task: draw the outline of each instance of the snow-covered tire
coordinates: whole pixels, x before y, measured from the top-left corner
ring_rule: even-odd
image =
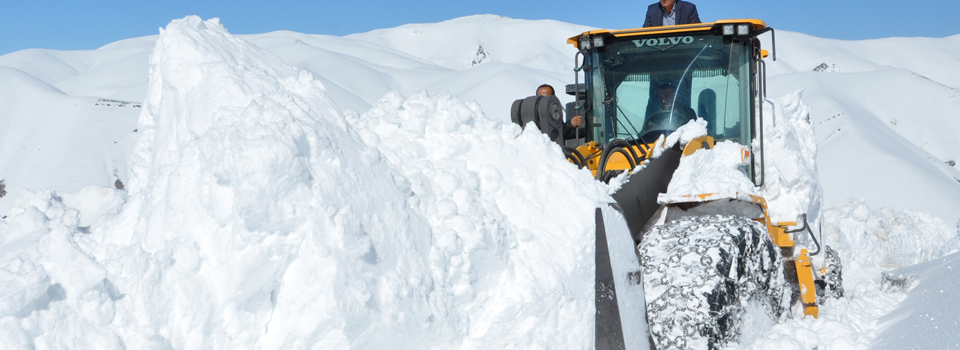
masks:
[[[838,253],[828,245],[824,245],[824,264],[822,272],[818,272],[819,278],[815,282],[818,299],[818,304],[822,304],[826,299],[838,299],[843,297],[844,292],[842,284],[842,264]]]
[[[654,228],[646,234],[639,246],[650,330],[658,350],[677,349],[718,349],[739,339],[741,318],[747,301],[754,301],[775,320],[781,320],[789,306],[789,297],[786,292],[780,250],[773,245],[763,225],[755,221],[739,216],[712,215],[685,217]]]

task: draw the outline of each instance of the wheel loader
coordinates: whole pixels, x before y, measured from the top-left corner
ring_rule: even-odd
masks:
[[[736,19],[706,23],[621,30],[593,30],[571,37],[567,42],[577,47],[574,83],[566,86],[566,92],[576,99],[564,106],[556,96],[533,96],[514,101],[511,110],[512,121],[524,127],[535,127],[561,146],[569,162],[588,170],[601,182],[617,178],[622,185],[612,196],[616,203],[596,209],[596,349],[717,349],[739,340],[746,318],[761,315],[777,322],[790,317],[817,317],[824,298],[842,296],[839,257],[828,247],[822,247],[803,213],[796,218],[771,218],[762,192],[765,170],[762,105],[765,95],[765,51],[757,36],[770,33],[776,60],[774,30],[758,19]],[[739,170],[756,192],[709,192],[667,196],[668,186],[682,161],[694,161],[697,152],[712,152],[721,145],[732,145],[740,148]],[[706,134],[683,143],[667,144],[668,136],[685,125],[698,122],[706,127]],[[583,126],[572,131],[563,114],[582,117]],[[798,241],[813,243],[802,247]]]

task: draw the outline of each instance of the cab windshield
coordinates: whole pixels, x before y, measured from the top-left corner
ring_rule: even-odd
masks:
[[[748,146],[751,139],[751,67],[749,57],[751,50],[749,41],[736,42],[730,39],[706,33],[700,34],[618,39],[587,57],[587,64],[591,67],[587,83],[591,86],[589,100],[593,107],[594,127],[591,134],[593,140],[604,143],[614,139],[652,143],[662,135],[666,135],[693,119],[702,118],[708,123],[708,134],[718,140],[732,140]]]

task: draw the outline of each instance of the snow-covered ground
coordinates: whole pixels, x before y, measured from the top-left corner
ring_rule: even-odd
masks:
[[[593,208],[608,200],[608,188],[564,161],[561,152],[540,135],[509,124],[508,105],[546,81],[559,89],[572,81],[573,50],[566,38],[592,28],[553,21],[525,21],[492,16],[472,16],[434,24],[409,25],[342,37],[283,32],[233,37],[215,21],[176,20],[157,36],[128,39],[91,51],[24,50],[0,57],[0,214],[0,343],[6,348],[404,348],[590,348],[593,343]],[[844,263],[846,296],[822,306],[820,319],[792,319],[750,336],[740,348],[851,349],[951,348],[960,346],[960,293],[955,289],[960,209],[960,35],[947,38],[898,38],[849,42],[778,31],[777,60],[768,67],[770,102],[771,152],[780,192],[764,194],[817,211],[819,190],[806,174],[819,171],[822,188],[824,241],[837,249]],[[809,135],[816,135],[792,152],[776,153]],[[799,208],[784,208],[782,216],[792,216]]]

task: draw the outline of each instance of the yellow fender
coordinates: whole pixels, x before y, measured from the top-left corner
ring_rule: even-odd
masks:
[[[715,145],[715,141],[713,137],[709,136],[701,136],[690,141],[685,147],[682,152],[683,156],[688,156],[693,154],[697,151],[701,149],[712,149]]]

